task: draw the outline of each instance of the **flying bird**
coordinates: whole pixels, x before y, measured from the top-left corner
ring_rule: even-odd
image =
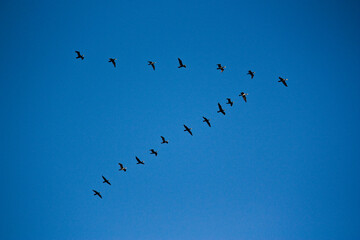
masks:
[[[222,66],[221,64],[217,64],[218,68],[217,66],[217,70],[221,70],[222,73],[225,69],[226,67],[227,66]]]
[[[246,103],[247,101],[246,95],[247,95],[249,94],[242,92],[241,92],[239,96],[243,96],[241,97],[243,98]]]
[[[161,135],[162,140],[161,144],[166,144],[164,143],[168,144],[168,141],[164,139],[166,138],[162,136]]]
[[[137,164],[143,164],[144,166],[144,162],[142,161],[136,156]]]
[[[155,149],[150,149],[151,153],[149,154],[154,154],[156,157],[158,155],[157,151],[153,150]]]
[[[157,62],[148,61],[148,65],[151,65],[153,69],[154,71],[155,69],[155,63]]]
[[[112,62],[114,66],[115,67],[116,67],[116,63],[114,62],[118,59],[114,58],[109,58],[109,61],[107,62]]]
[[[127,168],[123,168],[125,167],[120,163],[118,163],[120,167],[119,171],[122,171],[126,172]]]
[[[179,58],[178,57],[179,64],[178,68],[184,67],[185,69],[186,67],[187,66],[183,64],[181,59]]]
[[[210,121],[211,120],[206,118],[206,117],[203,117],[204,120],[202,121],[207,123],[210,128],[211,126]]]
[[[251,79],[253,79],[254,75],[255,72],[252,72],[250,69],[247,74],[250,75],[251,75]]]
[[[289,79],[285,79],[281,77],[279,77],[279,81],[277,82],[281,82],[287,87],[288,87],[286,81]]]
[[[79,51],[75,51],[76,54],[77,52],[77,55],[76,59],[82,58],[80,59],[84,60],[84,55],[81,55]]]
[[[227,103],[225,104],[230,104],[230,106],[233,106],[233,100],[232,102],[230,98],[227,98]]]
[[[102,197],[100,193],[101,192],[99,192],[95,190],[93,190],[94,194],[94,195],[98,195],[102,200]]]
[[[221,103],[218,103],[219,111],[218,109],[217,113],[223,113],[221,114],[225,115],[225,111],[224,110],[220,104]]]
[[[193,135],[191,129],[193,128],[189,128],[185,125],[184,124],[185,130],[183,130],[189,132],[190,135]]]
[[[110,185],[112,184],[103,176],[102,175],[103,181],[104,179],[103,183],[106,183]]]

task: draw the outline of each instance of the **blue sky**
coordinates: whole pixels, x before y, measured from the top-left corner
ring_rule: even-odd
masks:
[[[3,1],[0,5],[1,37],[0,41],[1,167],[1,239],[300,239],[360,239],[359,114],[360,91],[359,74],[360,67],[359,1],[180,1],[63,1],[55,3],[48,1]],[[288,78],[288,88],[277,82],[279,75]],[[216,113],[218,101],[224,106],[226,116]],[[187,69],[177,69],[178,56],[187,64]],[[193,137],[183,131],[183,123],[193,128]],[[237,95],[243,91],[249,93],[247,104]],[[212,128],[207,127],[202,121],[202,115],[211,119]],[[85,61],[75,59],[75,49],[85,55]],[[218,62],[228,67],[222,74],[215,68]],[[129,170],[125,173],[118,171],[118,162],[122,162]],[[117,69],[107,62],[110,57],[117,57]],[[92,188],[102,192],[103,199],[92,196]],[[144,166],[136,165],[135,155],[146,161]],[[147,64],[148,59],[157,62],[155,72]],[[161,134],[170,140],[168,146],[161,145]],[[228,96],[234,100],[234,107],[224,105]],[[109,179],[113,186],[102,184],[102,174]],[[149,154],[150,147],[159,151],[158,158]],[[252,81],[246,73],[250,69],[257,73]]]

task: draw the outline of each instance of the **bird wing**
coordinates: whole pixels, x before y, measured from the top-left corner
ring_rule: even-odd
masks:
[[[218,67],[221,68],[221,64],[217,64]]]
[[[116,67],[116,63],[115,60],[112,60],[112,62],[114,66],[115,67]]]
[[[78,55],[79,56],[80,56],[80,52],[79,51],[75,51]]]
[[[282,81],[285,86],[288,87],[286,81]]]
[[[192,135],[193,135],[191,130],[189,128],[188,132]]]
[[[123,168],[123,166],[120,162],[119,164],[120,168]]]
[[[182,61],[179,57],[178,59],[180,65],[183,65]]]
[[[151,64],[153,69],[154,71],[155,69],[155,64]]]
[[[247,101],[246,95],[243,95],[243,98],[246,103]]]
[[[161,137],[164,142],[165,140],[165,139],[162,135]]]
[[[104,181],[108,181],[103,175],[102,177]]]

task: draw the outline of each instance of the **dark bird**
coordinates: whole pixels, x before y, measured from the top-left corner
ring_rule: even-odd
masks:
[[[144,166],[144,162],[142,161],[136,156],[137,164],[143,164]]]
[[[119,171],[122,171],[126,172],[127,168],[123,168],[125,167],[120,163],[118,163],[120,167]]]
[[[100,193],[101,192],[99,192],[95,190],[93,190],[94,194],[94,195],[98,195],[102,200],[102,197]]]
[[[156,157],[158,155],[157,151],[153,150],[155,149],[150,149],[151,153],[149,154],[154,154]]]
[[[254,75],[255,72],[252,72],[250,69],[247,74],[250,75],[251,75],[251,79],[253,79]]]
[[[225,69],[226,67],[227,66],[222,66],[221,64],[217,64],[218,68],[217,66],[217,70],[221,70],[222,73]]]
[[[166,140],[165,139],[163,136],[161,136],[162,140],[161,144],[165,144],[164,143],[168,144],[168,141]]]
[[[179,64],[178,68],[184,67],[185,69],[186,67],[187,66],[183,64],[181,59],[179,58],[178,57]]]
[[[115,67],[116,67],[116,63],[114,62],[118,59],[114,58],[109,58],[109,61],[107,62],[112,62],[114,66]]]
[[[81,55],[79,51],[75,51],[76,54],[77,52],[77,55],[76,59],[82,58],[80,59],[84,60],[84,55]]]
[[[218,109],[217,113],[223,113],[221,114],[225,115],[225,111],[224,110],[220,104],[221,103],[218,103],[219,111]]]
[[[210,128],[211,126],[210,121],[211,120],[206,118],[206,117],[203,117],[204,120],[202,121],[207,123]]]
[[[281,77],[279,77],[279,81],[277,82],[281,82],[287,87],[288,87],[286,81],[289,79],[285,79]]]
[[[154,71],[155,69],[155,63],[157,62],[148,61],[148,65],[151,65],[153,69]]]
[[[104,179],[103,183],[106,183],[110,185],[112,184],[103,176],[102,175],[103,181]]]
[[[230,98],[227,98],[227,103],[225,104],[230,104],[230,106],[233,106],[233,100],[232,102]]]
[[[249,94],[242,92],[241,93],[239,96],[243,96],[241,97],[243,98],[246,103],[247,101],[246,95],[247,95]]]
[[[185,125],[184,124],[185,130],[183,130],[189,132],[190,135],[193,135],[191,129],[193,128],[189,128]]]

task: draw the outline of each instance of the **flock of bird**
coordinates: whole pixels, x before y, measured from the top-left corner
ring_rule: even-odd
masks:
[[[193,129],[188,127],[188,126],[184,124],[184,131],[188,132],[192,137],[193,135],[192,130]],[[238,96],[242,97],[246,104],[247,100],[247,97],[248,93],[241,92]],[[289,79],[285,79],[281,77],[280,76],[278,82],[280,82],[286,87],[288,87],[286,81]],[[76,55],[77,53],[76,59],[79,59],[84,60],[84,55],[81,55],[80,51],[75,51]],[[226,114],[220,103],[218,103],[218,108],[220,109],[216,112],[218,113],[222,113],[224,115]],[[186,68],[186,66],[179,57],[178,60],[179,64],[178,68]],[[207,124],[210,128],[211,126],[210,119],[207,118],[203,116],[203,122]],[[224,72],[226,66],[222,66],[221,64],[217,64],[217,70]],[[127,169],[122,163],[118,163],[120,168],[119,171],[124,171],[126,173]],[[109,58],[108,62],[112,63],[115,68],[116,66],[116,58]],[[145,165],[144,161],[141,161],[136,155],[135,158],[137,162],[136,164],[138,164]],[[109,185],[111,185],[110,181],[106,178],[107,177],[102,176],[103,182]],[[150,65],[155,71],[155,66],[156,62],[150,61],[148,61],[148,65]],[[247,74],[251,76],[251,79],[253,79],[256,73],[250,70],[249,70]],[[162,141],[161,144],[168,144],[169,142],[170,141],[166,140],[164,136],[161,136]],[[150,149],[150,154],[153,154],[156,158],[158,154],[158,152],[153,149]],[[234,102],[229,98],[227,98],[227,100],[226,104],[228,104],[232,107]],[[91,190],[95,193],[93,194],[102,198],[102,196],[100,192],[96,190]]]

